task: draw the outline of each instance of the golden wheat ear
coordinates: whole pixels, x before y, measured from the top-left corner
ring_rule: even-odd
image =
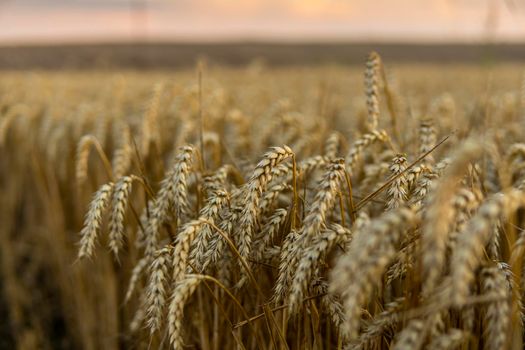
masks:
[[[368,124],[371,131],[375,131],[378,127],[378,122],[380,110],[379,109],[379,83],[380,75],[381,59],[378,53],[373,51],[369,55],[366,62],[365,79],[365,86],[368,117]]]
[[[109,183],[102,186],[95,194],[90,204],[89,209],[84,222],[84,226],[80,233],[81,237],[80,244],[80,248],[78,254],[78,259],[93,257],[95,246],[102,223],[102,218],[110,202],[111,194],[114,188],[114,183]]]

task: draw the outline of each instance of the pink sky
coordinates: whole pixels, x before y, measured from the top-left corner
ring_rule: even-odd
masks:
[[[159,40],[187,41],[244,40],[362,40],[448,41],[525,41],[525,3],[521,0],[237,0],[25,0],[0,0],[0,43],[101,41]]]

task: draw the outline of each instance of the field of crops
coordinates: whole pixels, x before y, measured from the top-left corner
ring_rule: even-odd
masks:
[[[373,52],[358,66],[267,67],[257,62],[244,68],[222,68],[202,63],[194,70],[138,72],[134,71],[2,72],[0,76],[0,314],[0,348],[32,349],[522,349],[525,233],[525,100],[524,67],[516,65],[390,65]]]

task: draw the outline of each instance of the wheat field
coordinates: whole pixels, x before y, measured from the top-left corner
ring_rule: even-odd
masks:
[[[30,349],[522,349],[525,234],[525,100],[524,67],[517,65],[390,65],[373,52],[358,66],[266,67],[258,62],[244,68],[219,67],[201,62],[197,68],[177,71],[0,72],[0,310],[2,314],[0,348]]]

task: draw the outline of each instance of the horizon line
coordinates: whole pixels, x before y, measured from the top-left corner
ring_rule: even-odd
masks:
[[[68,39],[60,40],[54,39],[44,40],[40,39],[34,40],[29,39],[25,40],[0,40],[0,47],[37,47],[70,46],[101,46],[154,45],[261,45],[274,45],[279,46],[292,45],[324,45],[328,46],[333,45],[385,45],[430,46],[456,45],[460,46],[525,45],[525,38],[487,39],[482,39],[462,38],[450,40],[450,38],[436,39],[425,39],[415,38],[411,39],[403,38],[396,39],[392,38],[368,38],[364,39],[350,38],[281,38],[277,39],[273,38],[257,38],[259,37],[209,39],[203,38],[123,38],[119,37],[107,38],[87,38]]]

